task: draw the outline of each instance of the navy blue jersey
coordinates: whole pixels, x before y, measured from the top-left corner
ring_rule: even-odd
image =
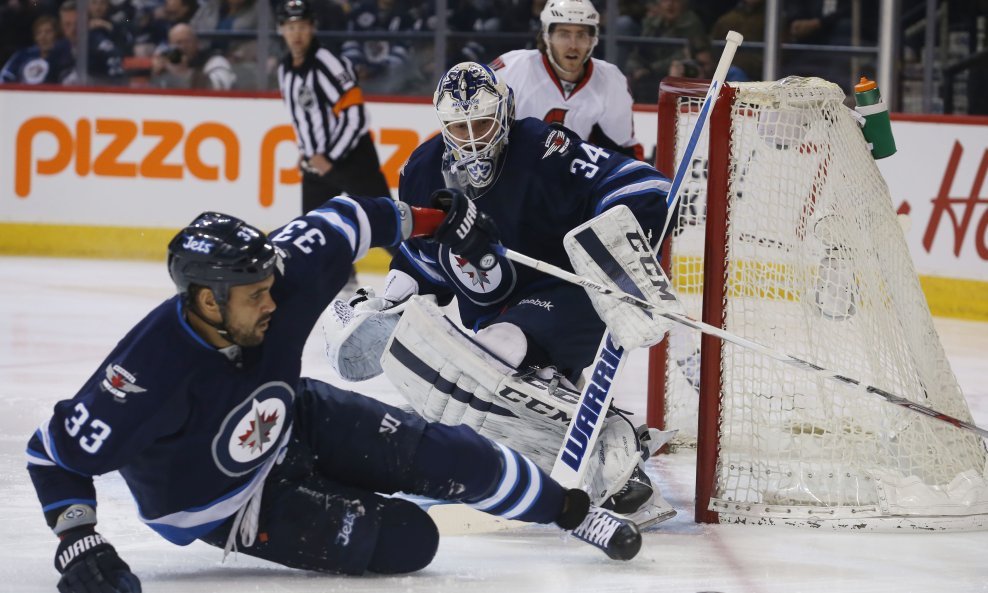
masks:
[[[478,208],[494,219],[505,247],[572,271],[562,240],[565,233],[614,205],[623,204],[630,208],[645,231],[657,237],[664,225],[669,181],[650,165],[585,142],[567,128],[550,126],[534,118],[523,119],[513,124],[496,179],[489,188],[474,200]],[[541,287],[550,277],[501,257],[494,268],[484,273],[435,242],[417,239],[404,242],[391,267],[403,270],[418,280],[421,293],[435,293],[442,299],[456,295],[463,324],[476,329],[506,306],[517,302]],[[428,206],[431,192],[447,186],[442,173],[444,142],[438,135],[417,148],[404,167],[399,186],[399,199],[415,206]]]
[[[292,409],[300,374],[302,349],[317,318],[347,281],[353,261],[363,256],[371,246],[395,245],[400,239],[400,215],[391,199],[334,198],[316,210],[296,219],[270,234],[281,257],[271,295],[277,306],[262,344],[231,358],[204,341],[186,322],[181,297],[175,296],[157,307],[124,337],[73,398],[56,403],[53,416],[36,431],[27,446],[28,468],[45,512],[76,503],[96,505],[92,476],[119,469],[136,500],[142,520],[172,542],[184,545],[207,533],[239,509],[263,484],[264,479],[288,441],[293,426]]]
[[[72,74],[75,63],[70,44],[67,40],[60,39],[46,56],[42,57],[39,47],[35,45],[18,51],[11,57],[0,72],[0,83],[47,84],[61,84],[66,78]]]

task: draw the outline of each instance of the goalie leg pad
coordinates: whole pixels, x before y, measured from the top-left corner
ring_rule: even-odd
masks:
[[[521,374],[472,340],[431,301],[412,296],[387,346],[381,362],[385,374],[418,413],[427,420],[447,424],[466,424],[482,435],[522,453],[547,473],[551,470],[579,399],[579,392],[532,373]],[[629,422],[613,414],[608,418],[595,448],[585,488],[597,504],[619,490],[641,458],[638,436]]]
[[[409,302],[386,347],[381,363],[385,374],[418,413],[428,420],[449,424],[466,424],[481,434],[511,447],[530,458],[541,468],[547,471],[551,468],[579,394],[560,386],[550,393],[547,382],[533,376],[517,376],[516,370],[472,340],[454,323],[444,316],[434,303],[413,296]]]
[[[684,313],[684,309],[671,289],[671,284],[657,261],[641,227],[630,210],[625,205],[619,205],[568,232],[564,238],[564,245],[575,272],[609,288],[617,289],[654,304],[661,309]],[[660,341],[672,323],[650,312],[588,288],[587,292],[599,316],[606,324],[617,344],[626,349],[650,346]]]

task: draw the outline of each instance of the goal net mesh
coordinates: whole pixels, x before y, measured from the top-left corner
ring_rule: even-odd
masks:
[[[969,422],[971,415],[938,338],[886,185],[838,86],[818,79],[789,78],[781,81],[736,84],[728,130],[709,126],[696,150],[675,215],[668,268],[690,317],[702,317],[705,246],[720,241],[725,275],[706,281],[720,283],[718,317],[703,319],[728,331]],[[700,384],[699,335],[678,326],[669,335],[663,372],[666,426],[682,430],[681,445],[697,437],[699,391],[705,390],[717,399],[715,426],[718,437],[716,467],[708,468],[713,489],[708,508],[720,514],[720,521],[854,524],[858,519],[895,517],[920,526],[915,517],[948,517],[944,524],[965,523],[957,518],[988,512],[985,482],[986,454],[983,440],[973,434],[883,401],[880,397],[792,367],[733,344],[719,341],[719,381]],[[707,229],[707,219],[708,147],[708,137],[730,142],[726,172],[726,227]],[[675,165],[680,161],[703,96],[680,96],[676,103]]]

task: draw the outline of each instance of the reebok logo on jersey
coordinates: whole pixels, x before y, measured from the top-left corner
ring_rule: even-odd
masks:
[[[379,433],[385,433],[392,434],[396,433],[398,428],[402,424],[399,420],[393,417],[387,412],[382,420],[379,430]]]
[[[539,299],[524,299],[517,304],[522,305],[526,304],[544,308],[548,311],[551,311],[554,305],[550,301],[546,301]]]
[[[136,376],[132,374],[119,365],[110,363],[105,370],[105,379],[100,383],[101,389],[110,393],[119,401],[123,401],[128,394],[133,394],[145,392],[145,388],[141,387],[136,384]]]
[[[546,148],[546,150],[541,159],[545,159],[557,151],[561,155],[565,154],[569,148],[570,144],[570,140],[566,134],[566,133],[560,130],[553,130],[546,139],[544,144]]]

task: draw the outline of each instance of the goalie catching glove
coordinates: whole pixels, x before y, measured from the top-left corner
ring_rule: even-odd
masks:
[[[418,283],[409,275],[399,270],[392,270],[386,279],[382,297],[376,296],[372,288],[362,286],[349,300],[335,299],[329,307],[330,314],[323,325],[326,342],[326,354],[330,364],[339,376],[346,380],[356,382],[370,379],[382,373],[380,358],[388,341],[409,298],[418,293]]]
[[[669,280],[659,265],[640,225],[630,210],[625,205],[619,205],[573,229],[564,238],[564,246],[576,273],[612,289],[621,291],[653,304],[657,309],[685,314],[685,310],[672,290]],[[625,349],[631,349],[650,346],[660,341],[672,323],[655,313],[587,288],[587,292],[595,309],[608,328],[616,344]]]

